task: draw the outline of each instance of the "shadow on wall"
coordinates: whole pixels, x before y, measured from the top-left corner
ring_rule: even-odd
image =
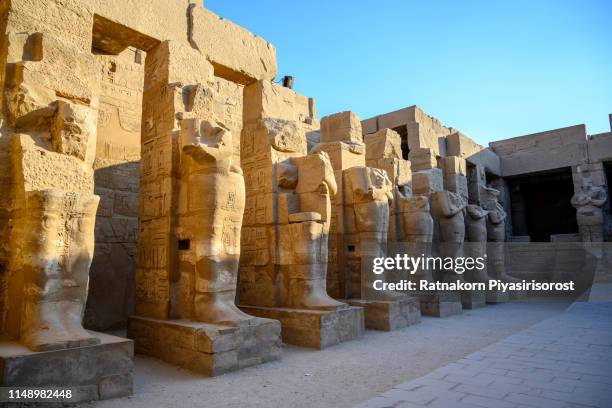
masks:
[[[95,193],[101,197],[96,219],[94,256],[90,270],[89,292],[83,325],[88,329],[102,331],[126,328],[128,316],[134,312],[135,267],[137,248],[139,174],[140,162],[134,161],[95,169]]]

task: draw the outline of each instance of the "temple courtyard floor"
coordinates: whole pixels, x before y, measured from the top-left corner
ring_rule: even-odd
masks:
[[[133,397],[86,404],[90,407],[298,407],[458,407],[547,408],[612,407],[612,285],[592,290],[590,300],[572,303],[569,299],[550,299],[492,305],[447,318],[422,317],[422,323],[394,332],[367,331],[361,340],[341,344],[321,351],[285,346],[282,360],[212,378],[206,378],[138,354],[135,359],[135,388]]]

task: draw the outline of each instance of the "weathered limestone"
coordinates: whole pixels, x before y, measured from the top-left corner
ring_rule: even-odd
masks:
[[[214,375],[280,358],[280,326],[278,322],[249,316],[238,309],[235,304],[242,221],[245,205],[244,181],[241,169],[232,162],[234,151],[232,134],[228,129],[213,120],[215,94],[213,89],[212,68],[199,53],[190,48],[166,41],[147,53],[145,81],[150,85],[145,89],[142,143],[141,206],[139,248],[136,277],[136,316],[130,317],[127,334],[135,340],[137,352],[145,353],[208,375]],[[172,141],[178,132],[178,144]],[[184,65],[189,60],[189,69]]]
[[[488,212],[478,205],[472,204],[468,204],[466,208],[465,221],[465,233],[464,256],[474,259],[481,258],[486,258],[487,240],[487,218]],[[472,309],[484,306],[486,303],[486,291],[465,291],[461,294],[463,309]],[[485,268],[465,272],[464,276],[466,281],[471,282],[481,282],[488,285],[489,279],[487,272],[485,262]]]
[[[467,203],[462,195],[444,190],[431,193],[432,211],[434,223],[435,236],[437,240],[436,255],[445,258],[456,258],[462,256],[462,247],[465,237],[465,231],[464,216]],[[433,294],[425,299],[421,298],[421,307],[424,313],[440,317],[461,313],[461,293],[445,291]],[[436,281],[450,282],[463,281],[463,275],[452,271],[439,270],[434,272]]]
[[[382,167],[388,168],[394,180],[409,184],[409,164],[401,159],[401,147],[397,133],[387,130],[366,137],[366,144],[371,146],[371,154],[363,142],[361,124],[353,112],[341,112],[321,119],[321,143],[314,147],[313,152],[323,151],[329,154],[339,189],[339,194],[334,198],[333,207],[334,221],[332,225],[329,251],[336,256],[330,261],[328,289],[333,296],[364,308],[366,328],[382,330],[392,330],[419,322],[420,316],[416,300],[398,293],[376,292],[372,289],[374,276],[370,268],[373,256],[385,256],[388,236],[395,236],[397,225],[395,211],[390,209],[393,199],[393,184]],[[390,215],[393,222],[392,232],[389,231]],[[366,168],[366,162],[375,166]]]
[[[321,348],[360,337],[363,331],[363,310],[332,299],[327,294],[328,239],[332,217],[331,199],[338,189],[328,154],[321,152],[306,153],[307,142],[305,132],[311,127],[314,112],[308,111],[308,115],[300,108],[303,97],[266,80],[245,87],[245,122],[241,143],[242,164],[247,182],[246,199],[247,207],[244,223],[243,254],[241,261],[239,298],[241,309],[251,314],[281,320],[283,342],[309,347]]]
[[[41,387],[61,384],[78,385],[85,391],[76,396],[79,401],[129,395],[132,391],[132,341],[85,330],[82,323],[94,246],[94,226],[99,197],[93,194],[93,163],[96,152],[98,99],[91,91],[97,80],[90,50],[50,33],[33,31],[32,19],[24,18],[20,4],[4,2],[2,10],[3,48],[2,85],[5,97],[0,135],[3,158],[0,171],[4,179],[1,194],[5,199],[1,204],[8,230],[3,230],[2,240],[8,243],[0,271],[0,332],[4,340],[0,346],[0,363],[4,368],[0,380],[1,385],[37,386]],[[74,27],[86,27],[88,22],[74,17]],[[53,364],[55,369],[41,370],[43,364]],[[67,371],[66,360],[74,362]],[[58,16],[49,16],[47,23]]]

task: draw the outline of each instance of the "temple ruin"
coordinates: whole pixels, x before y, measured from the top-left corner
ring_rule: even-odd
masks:
[[[9,0],[0,4],[2,113],[0,131],[0,363],[1,386],[79,386],[78,402],[132,395],[134,351],[210,376],[280,359],[282,342],[318,349],[346,341],[358,341],[366,329],[389,331],[419,323],[422,314],[444,317],[529,294],[486,292],[374,292],[364,266],[371,257],[390,255],[402,248],[414,255],[433,252],[445,257],[488,255],[486,272],[462,275],[442,270],[420,270],[415,276],[432,281],[497,279],[510,282],[529,277],[556,279],[536,264],[531,271],[515,267],[528,250],[527,242],[566,242],[594,244],[612,240],[612,219],[608,181],[612,179],[612,132],[592,136],[580,125],[490,143],[486,148],[414,106],[363,120],[349,110],[317,119],[314,99],[277,84],[276,50],[272,44],[189,0],[153,0],[118,4],[111,0],[35,1]],[[127,338],[106,334],[112,330],[127,330]]]

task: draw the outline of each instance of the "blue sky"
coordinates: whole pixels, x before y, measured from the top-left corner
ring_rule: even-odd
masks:
[[[362,119],[415,104],[445,124],[459,129],[480,143],[582,123],[586,123],[589,134],[611,131],[607,114],[612,113],[612,0],[498,1],[473,0],[439,1],[413,1],[313,0],[307,1],[249,0],[205,0],[207,8],[261,36],[276,46],[279,76],[295,75],[295,91],[316,98],[318,117],[344,110],[354,110]]]

